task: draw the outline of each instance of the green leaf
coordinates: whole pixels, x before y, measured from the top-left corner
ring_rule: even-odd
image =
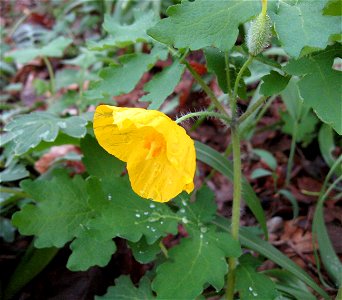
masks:
[[[257,155],[273,170],[275,170],[277,167],[277,162],[274,156],[268,151],[261,149],[253,149],[253,152]]]
[[[100,50],[110,47],[117,47],[122,48],[138,42],[150,42],[151,38],[147,35],[146,31],[151,27],[157,22],[157,17],[153,11],[149,11],[142,13],[138,11],[134,11],[135,20],[133,23],[128,25],[119,23],[118,18],[109,15],[105,15],[103,27],[110,35],[108,38],[98,43],[93,43],[89,45],[91,49]]]
[[[290,259],[268,242],[263,240],[256,235],[248,228],[241,227],[239,240],[240,238],[241,245],[258,253],[269,259],[285,269],[304,282],[313,289],[325,299],[330,299],[327,293],[302,269]],[[226,218],[221,217],[217,217],[212,223],[220,228],[225,231],[230,232],[230,225]]]
[[[42,80],[38,78],[33,80],[33,86],[38,96],[43,95],[50,90],[50,82],[46,80]]]
[[[87,121],[80,117],[75,116],[62,119],[52,114],[45,112],[34,112],[32,113],[23,115],[19,115],[6,125],[4,129],[6,131],[11,132],[11,140],[13,140],[15,144],[14,151],[16,155],[22,155],[32,148],[35,148],[41,141],[52,142],[57,138],[57,136],[60,130],[70,136],[79,138],[85,136]]]
[[[205,185],[196,192],[196,199],[194,203],[189,203],[186,198],[189,196],[184,193],[179,195],[175,202],[179,205],[180,209],[178,213],[182,218],[184,224],[188,223],[190,221],[200,224],[206,223],[212,220],[216,214],[217,206],[215,200],[215,196],[214,192]],[[184,218],[187,218],[187,221],[184,222]],[[176,201],[180,199],[182,201]]]
[[[284,122],[282,129],[283,132],[287,134],[293,135],[294,130],[294,126],[298,126],[297,127],[296,136],[296,142],[302,142],[304,146],[310,144],[317,134],[316,130],[316,126],[319,121],[315,114],[311,110],[303,109],[299,120],[294,120],[288,113],[284,112],[281,113],[281,117]],[[295,125],[295,121],[297,124]]]
[[[207,64],[208,71],[215,74],[217,78],[219,86],[224,93],[228,93],[228,87],[226,70],[225,61],[225,56],[224,52],[212,47],[208,47],[204,49],[204,52]],[[246,60],[244,57],[238,56],[230,56],[229,59],[229,70],[231,86],[232,87],[241,68]],[[246,85],[243,79],[239,83],[238,91],[238,95],[242,98],[246,98]],[[244,72],[242,76],[247,77],[251,76],[251,73],[248,68]]]
[[[299,207],[297,199],[294,196],[290,191],[283,189],[282,189],[278,191],[279,194],[283,196],[291,202],[293,210],[293,219],[297,218],[299,213]]]
[[[141,53],[125,55],[119,58],[120,65],[113,66],[102,69],[99,74],[101,80],[96,82],[92,85],[90,90],[85,93],[86,97],[90,99],[95,99],[108,98],[110,96],[115,96],[128,93],[136,86],[143,74],[153,66],[158,59],[165,59],[166,57],[167,51],[155,47],[150,54]]]
[[[2,171],[0,173],[0,183],[2,182],[6,182],[15,181],[29,176],[29,172],[26,169],[22,164],[19,164],[14,161],[12,161],[8,167]]]
[[[342,155],[334,164],[329,173],[322,188],[320,197],[316,206],[315,212],[313,218],[312,226],[313,238],[313,243],[318,242],[320,257],[325,268],[327,272],[334,282],[336,287],[339,288],[342,284],[342,264],[338,256],[335,251],[328,233],[327,229],[325,225],[324,214],[324,203],[326,199],[328,199],[329,194],[324,188],[327,182],[328,182],[328,178],[335,168],[342,169],[341,167]],[[342,181],[342,175],[340,175],[334,182],[335,185]]]
[[[92,214],[92,210],[88,203],[87,198],[86,183],[82,178],[77,176],[71,180],[67,172],[55,172],[52,180],[26,180],[21,183],[23,190],[31,196],[37,203],[36,205],[30,204],[25,205],[22,210],[14,214],[11,222],[18,228],[20,233],[24,235],[35,235],[37,238],[34,245],[38,248],[50,247],[52,246],[61,247],[67,242],[74,238],[82,229]]]
[[[303,107],[303,101],[300,95],[298,85],[298,78],[292,78],[289,82],[287,86],[281,93],[281,95],[282,99],[286,106],[286,110],[294,122],[300,119]],[[307,110],[307,106],[303,109]]]
[[[227,256],[232,256],[237,257],[242,253],[238,243],[228,234],[215,232],[214,228],[208,227],[206,231],[193,228],[188,228],[190,238],[182,239],[180,244],[172,248],[169,252],[169,259],[164,263],[158,266],[156,270],[157,274],[152,284],[152,288],[157,292],[158,298],[163,299],[193,299],[202,293],[205,284],[208,283],[214,286],[216,290],[220,290],[224,285],[224,278],[228,268],[225,258]],[[215,270],[213,273],[213,266],[215,266]]]
[[[141,279],[138,288],[134,286],[132,282],[128,276],[120,276],[115,282],[115,286],[109,287],[107,293],[103,296],[96,296],[94,300],[125,300],[123,299],[130,300],[148,300],[155,299],[152,292],[150,285],[151,285],[150,280],[145,276]]]
[[[87,179],[87,190],[88,198],[87,205],[93,210],[88,216],[88,221],[86,215],[83,219],[83,223],[79,223],[80,230],[75,233],[77,237],[70,246],[71,250],[73,251],[68,261],[67,266],[70,270],[77,271],[85,271],[92,265],[104,266],[109,262],[112,255],[116,250],[116,247],[112,239],[101,239],[101,233],[89,227],[90,219],[95,219],[102,210],[106,210],[108,207],[108,200],[104,198],[104,194],[100,182],[97,178],[92,177]]]
[[[181,245],[171,249],[168,260],[157,268],[157,273],[155,281],[153,283],[153,287],[157,292],[158,298],[165,299],[193,299],[199,295],[204,287],[205,283],[211,284],[218,290],[222,288],[224,280],[224,276],[227,270],[227,264],[223,258],[226,256],[237,256],[241,254],[241,250],[238,243],[232,239],[230,235],[221,235],[216,232],[216,228],[208,223],[215,217],[217,207],[214,197],[214,193],[207,187],[205,186],[196,192],[195,202],[189,201],[189,196],[184,193],[178,196],[174,202],[179,208],[178,213],[179,219],[184,225],[190,237],[181,241]],[[215,265],[217,272],[208,272],[211,265]]]
[[[56,72],[55,80],[56,86],[56,90],[58,90],[62,88],[65,88],[72,84],[77,83],[80,81],[80,71],[75,69],[69,69],[65,68]]]
[[[280,112],[282,120],[284,121],[284,125],[282,129],[285,133],[289,134],[296,137],[296,142],[303,142],[304,146],[310,143],[316,134],[316,124],[318,123],[318,119],[311,110],[307,103],[303,103],[303,101],[299,93],[298,84],[298,78],[292,78],[287,86],[281,93],[282,99],[286,106],[287,111],[283,112]]]
[[[70,246],[72,253],[69,258],[67,264],[68,269],[72,271],[85,271],[91,266],[96,265],[102,267],[107,265],[110,260],[112,255],[116,250],[115,243],[111,240],[104,240],[98,239],[99,233],[95,230],[88,229],[87,227],[84,227],[82,231],[77,238],[72,242]]]
[[[278,8],[275,14],[271,16],[275,23],[275,28],[281,43],[286,51],[290,56],[297,57],[300,55],[303,48],[307,47],[323,49],[328,45],[329,37],[333,34],[340,33],[341,29],[340,24],[340,17],[324,16],[322,10],[325,4],[325,1],[320,1],[302,0],[300,1],[294,1],[290,2],[280,1]]]
[[[325,161],[329,167],[332,167],[336,160],[332,153],[333,151],[336,147],[334,140],[334,133],[331,127],[325,124],[323,124],[320,129],[319,132],[318,137],[319,147],[322,155]],[[342,175],[342,170],[338,168],[334,170],[337,175]]]
[[[323,10],[323,14],[326,15],[337,16],[341,16],[342,14],[342,4],[340,0],[329,0],[326,4],[326,5]]]
[[[9,56],[16,60],[19,64],[20,63],[24,64],[32,60],[37,57],[41,56],[50,57],[62,57],[63,55],[63,51],[64,51],[66,47],[70,45],[72,41],[71,39],[62,37],[59,37],[54,40],[50,42],[46,45],[39,49],[35,48],[22,49],[16,50],[10,53]]]
[[[8,243],[12,243],[13,242],[15,238],[15,234],[16,230],[12,225],[9,219],[5,218],[1,216],[0,219],[0,237],[3,238],[4,241]]]
[[[260,273],[256,272],[252,266],[248,264],[244,264],[240,262],[236,270],[236,288],[239,292],[241,300],[249,300],[253,299],[258,300],[274,300],[278,295],[275,284],[269,277]]]
[[[153,77],[153,79],[147,83],[144,87],[144,91],[148,92],[148,94],[142,97],[139,101],[146,101],[151,102],[148,109],[159,109],[162,104],[167,97],[174,91],[174,89],[179,82],[184,71],[185,66],[181,64],[176,60],[171,66],[167,67],[161,72]]]
[[[143,264],[146,264],[152,262],[160,252],[161,250],[159,245],[159,241],[155,242],[155,243],[150,245],[148,244],[147,243],[145,238],[142,238],[141,240],[135,243],[131,242],[128,242],[128,244],[131,249],[135,259],[139,262]]]
[[[238,35],[238,26],[257,14],[260,10],[260,3],[257,1],[219,1],[197,0],[192,2],[184,1],[180,4],[170,7],[167,11],[168,17],[158,22],[155,26],[148,30],[148,34],[158,41],[169,45],[173,45],[177,48],[189,48],[192,50],[197,50],[206,47],[213,46],[218,48],[223,51],[230,50],[234,45]]]
[[[337,133],[342,134],[342,97],[341,72],[332,69],[333,62],[335,57],[340,56],[342,46],[336,45],[325,50],[296,60],[291,61],[283,68],[288,74],[303,76],[298,82],[300,93],[306,105],[312,107],[317,115],[321,120],[334,128]]]
[[[44,268],[48,265],[58,252],[59,249],[55,248],[51,248],[37,249],[33,247],[33,242],[30,246],[26,251],[18,265],[10,277],[7,285],[2,295],[4,300],[8,300],[13,299],[20,290],[34,278],[41,273]]]
[[[165,204],[154,202],[141,198],[132,191],[129,181],[127,177],[119,178],[114,177],[109,180],[103,180],[102,185],[104,196],[98,195],[99,200],[104,198],[109,204],[96,219],[92,220],[90,227],[99,231],[99,238],[104,239],[111,239],[116,236],[121,237],[133,242],[138,242],[144,235],[148,244],[152,244],[157,241],[160,237],[164,236],[169,233],[177,233],[177,225],[180,220]]]
[[[206,57],[206,63],[208,71],[213,73],[216,75],[218,83],[222,91],[226,93],[228,92],[228,86],[226,72],[225,60],[225,56],[223,52],[218,49],[211,47],[209,47],[204,49],[205,59]]]
[[[97,140],[89,135],[88,135],[83,139],[81,141],[81,148],[84,155],[82,160],[89,174],[95,176],[100,179],[109,179],[114,176],[120,176],[124,169],[125,163],[119,160],[115,157],[106,152],[98,143]]]
[[[283,76],[278,73],[278,72],[271,70],[270,74],[266,75],[261,78],[262,82],[260,89],[260,93],[265,96],[270,96],[279,94],[281,91],[285,89],[291,77],[289,76]]]
[[[256,169],[252,172],[252,173],[250,177],[252,178],[250,179],[255,179],[267,176],[271,176],[272,174],[272,172],[268,170],[260,168]]]
[[[197,155],[197,159],[207,164],[224,175],[230,180],[233,181],[233,169],[232,162],[225,158],[218,152],[210,147],[203,144],[199,142],[195,142],[196,153]],[[268,236],[265,215],[262,207],[259,200],[256,195],[253,189],[247,181],[246,179],[243,179],[242,184],[242,196],[258,221],[265,234],[266,238]]]
[[[278,290],[288,295],[293,295],[296,299],[305,300],[315,300],[316,298],[308,289],[305,284],[294,276],[289,272],[285,270],[278,269],[268,270],[263,273],[275,279],[276,286]]]

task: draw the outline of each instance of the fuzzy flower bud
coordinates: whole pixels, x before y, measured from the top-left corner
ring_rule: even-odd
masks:
[[[246,38],[247,42],[247,46],[251,55],[255,56],[259,54],[263,49],[269,45],[269,42],[272,35],[271,31],[272,23],[270,17],[266,14],[261,13],[257,17],[252,23],[248,31]]]

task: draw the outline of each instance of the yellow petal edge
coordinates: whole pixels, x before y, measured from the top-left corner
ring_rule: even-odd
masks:
[[[148,110],[140,108],[128,108],[105,105],[101,105],[96,108],[94,116],[94,131],[96,138],[101,146],[109,153],[121,160],[127,163],[127,169],[132,188],[139,196],[159,202],[167,202],[185,190],[189,194],[194,188],[193,180],[196,166],[196,155],[193,140],[187,135],[186,131],[167,116],[161,112],[153,110]]]

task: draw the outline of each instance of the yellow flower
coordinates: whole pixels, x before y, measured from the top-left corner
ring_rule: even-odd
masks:
[[[193,181],[196,165],[196,157],[194,143],[190,137],[186,134],[185,130],[164,114],[158,111],[138,108],[124,108],[106,105],[101,105],[96,108],[94,119],[94,133],[99,143],[106,151],[127,163],[127,168],[132,188],[141,197],[160,202],[166,202],[175,197],[184,190],[189,193],[194,189]]]

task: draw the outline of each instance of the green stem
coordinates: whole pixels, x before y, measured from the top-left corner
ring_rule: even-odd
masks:
[[[319,200],[319,201],[323,203],[323,202],[328,196],[331,192],[337,185],[341,180],[342,182],[342,175],[340,175],[329,187],[321,197]]]
[[[236,109],[237,105],[237,93],[240,81],[244,72],[248,66],[249,66],[253,59],[253,56],[251,55],[250,54],[247,60],[244,64],[240,70],[238,74],[234,85],[234,89],[232,98],[230,100],[230,104],[232,112],[233,119],[234,119],[237,113]]]
[[[230,118],[229,114],[227,113],[225,109],[215,95],[208,85],[207,85],[201,77],[191,66],[187,61],[182,62],[185,64],[187,68],[190,72],[194,78],[200,85],[202,88],[206,93],[208,95],[212,102],[220,112]]]
[[[263,16],[265,16],[267,12],[267,0],[262,0],[262,12],[261,12]]]
[[[221,119],[226,122],[225,123],[229,124],[231,123],[231,119],[227,117],[227,116],[220,113],[207,111],[203,111],[199,112],[196,112],[187,114],[177,119],[175,122],[178,124],[188,119],[196,117],[214,117],[220,119]]]
[[[265,102],[266,98],[265,96],[262,96],[243,114],[239,117],[238,122],[240,124],[245,120],[252,114]]]
[[[51,64],[49,60],[46,56],[42,56],[43,59],[46,66],[48,70],[50,81],[50,90],[53,95],[54,95],[55,91],[55,78],[53,69]]]
[[[292,168],[293,167],[293,163],[296,146],[297,133],[298,129],[298,122],[296,121],[293,126],[294,126],[292,134],[292,138],[289,157],[287,168],[286,179],[285,185],[288,186],[290,181]]]
[[[234,190],[233,197],[232,220],[231,227],[231,233],[233,238],[238,241],[239,239],[240,214],[241,198],[241,164],[240,141],[238,129],[238,125],[231,127],[232,142],[233,154],[233,169],[234,179],[233,186]],[[235,271],[237,262],[235,257],[230,257],[228,261],[229,267],[229,271],[227,281],[227,300],[232,300],[234,296],[235,278]]]
[[[233,198],[232,217],[231,232],[233,239],[239,241],[240,214],[241,202],[241,178],[242,174],[241,169],[241,155],[240,148],[239,125],[236,108],[237,106],[237,94],[239,83],[242,77],[244,72],[253,60],[253,56],[249,55],[249,57],[240,70],[236,78],[234,86],[233,95],[230,100],[230,104],[232,112],[231,137],[232,141],[233,163]],[[234,296],[235,284],[235,272],[237,261],[235,257],[229,257],[228,261],[229,269],[227,280],[227,284],[226,295],[227,300],[233,300]]]

